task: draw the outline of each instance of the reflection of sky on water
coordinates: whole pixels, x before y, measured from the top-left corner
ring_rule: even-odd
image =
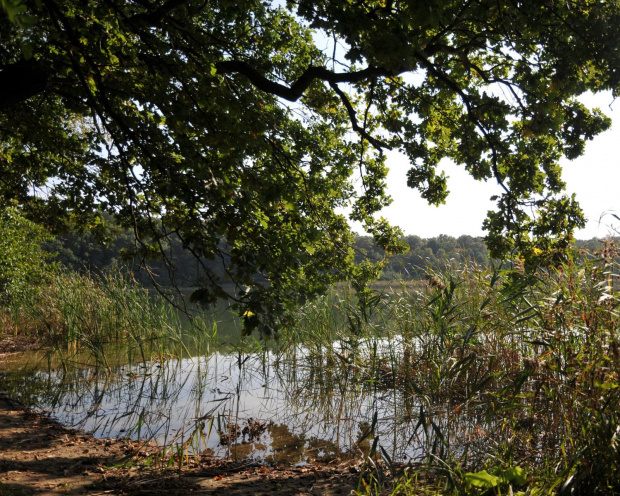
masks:
[[[384,387],[356,373],[356,368],[345,365],[345,357],[339,354],[335,365],[319,354],[310,360],[303,351],[281,355],[269,353],[249,355],[215,353],[209,356],[116,368],[110,376],[92,369],[80,369],[63,379],[61,372],[38,372],[32,377],[13,378],[13,395],[37,408],[46,410],[61,423],[82,429],[98,437],[127,437],[154,440],[161,444],[182,445],[199,424],[204,423],[205,444],[216,456],[227,456],[229,446],[222,444],[218,431],[227,433],[227,425],[238,424],[240,431],[256,418],[265,428],[251,450],[245,445],[238,449],[239,453],[259,459],[281,456],[294,463],[320,456],[367,450],[374,437],[370,432],[363,443],[358,442],[376,418],[375,435],[393,459],[403,460],[420,456],[429,440],[418,424],[420,405],[411,395]],[[240,444],[242,440],[240,436],[233,438]],[[201,440],[196,448],[205,448]],[[394,347],[383,352],[395,353]]]

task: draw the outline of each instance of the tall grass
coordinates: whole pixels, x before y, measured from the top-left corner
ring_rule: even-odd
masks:
[[[426,281],[405,282],[358,297],[345,285],[299,309],[296,325],[282,331],[274,345],[273,370],[287,375],[292,404],[300,411],[320,407],[326,421],[337,423],[336,436],[341,434],[340,423],[355,417],[354,409],[370,411],[372,419],[347,434],[368,460],[358,487],[360,494],[413,494],[426,488],[456,494],[496,494],[522,490],[540,494],[615,494],[620,492],[620,346],[618,335],[618,267],[615,247],[608,241],[596,255],[577,253],[560,266],[543,268],[532,274],[523,273],[517,264],[512,270],[455,263],[439,273],[429,269]],[[175,308],[149,295],[129,277],[115,273],[99,279],[62,273],[37,296],[4,312],[4,318],[50,343],[67,361],[80,359],[79,350],[86,350],[101,366],[108,367],[106,349],[115,343],[130,342],[125,353],[145,362],[152,354],[183,353],[183,332]],[[403,436],[409,443],[409,469],[389,488],[385,471],[395,470],[402,457]],[[394,429],[383,428],[388,417]]]
[[[180,355],[184,353],[183,328],[176,308],[160,297],[151,295],[130,276],[117,271],[98,277],[81,275],[71,272],[61,272],[52,279],[49,284],[22,301],[16,301],[8,308],[3,309],[3,320],[18,323],[20,333],[35,336],[46,346],[51,347],[64,363],[90,358],[103,367],[109,368],[108,359],[110,348],[119,345],[128,361],[140,360],[145,361],[153,356],[164,357],[169,354]]]
[[[558,267],[541,268],[534,274],[520,273],[518,265],[512,270],[455,264],[438,274],[430,270],[425,283],[407,283],[364,300],[362,310],[347,287],[301,308],[298,326],[287,335],[295,342],[305,343],[325,362],[325,368],[341,368],[331,378],[353,388],[358,380],[394,395],[394,418],[409,416],[413,434],[409,434],[422,449],[410,462],[418,471],[443,480],[442,490],[456,493],[479,494],[485,491],[493,494],[526,485],[537,493],[612,494],[620,493],[620,346],[618,336],[617,252],[609,241],[597,255],[577,254]],[[390,451],[390,439],[374,439],[375,450],[390,466],[395,453]],[[361,493],[378,494],[378,486],[367,481],[360,486]],[[404,479],[398,479],[396,494],[412,492]],[[375,480],[381,479],[374,468]],[[407,480],[414,480],[409,470]]]

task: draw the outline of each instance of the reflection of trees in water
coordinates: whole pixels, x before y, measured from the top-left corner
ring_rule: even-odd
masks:
[[[51,410],[53,415],[63,423],[89,431],[100,437],[127,437],[156,440],[163,445],[195,437],[196,443],[191,449],[210,449],[216,456],[251,457],[277,463],[316,460],[326,461],[349,454],[367,455],[375,441],[395,460],[422,458],[438,446],[439,438],[450,444],[479,439],[478,429],[486,420],[473,408],[456,416],[455,407],[443,402],[440,408],[422,400],[411,391],[408,368],[396,368],[412,351],[406,347],[369,346],[363,343],[356,347],[339,344],[310,353],[302,348],[278,354],[234,355],[215,354],[190,360],[172,360],[144,365],[119,367],[111,375],[101,374],[95,369],[77,369],[66,375],[51,371],[26,374],[13,382],[12,394],[25,404]],[[238,426],[233,433],[230,426]]]

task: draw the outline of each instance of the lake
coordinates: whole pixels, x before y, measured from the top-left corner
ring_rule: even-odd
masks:
[[[81,365],[66,370],[39,354],[25,355],[18,366],[2,372],[2,380],[8,393],[27,406],[44,411],[62,424],[80,429],[100,438],[128,438],[191,451],[268,463],[300,464],[322,462],[349,456],[367,455],[374,448],[395,461],[417,460],[446,446],[464,445],[481,436],[485,421],[475,409],[465,412],[447,402],[432,404],[415,393],[407,382],[406,372],[394,368],[390,357],[403,353],[403,343],[381,340],[353,344],[347,342],[310,350],[301,346],[282,351],[217,351],[206,355],[112,365],[108,368]],[[360,367],[361,362],[372,367]]]

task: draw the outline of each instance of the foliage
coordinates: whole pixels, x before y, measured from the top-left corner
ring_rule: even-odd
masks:
[[[350,206],[350,218],[361,222],[387,253],[400,253],[399,232],[377,215],[386,204],[384,149],[400,149],[412,162],[406,181],[431,203],[441,204],[447,195],[447,179],[435,171],[441,159],[450,158],[467,169],[477,180],[497,180],[505,190],[485,222],[492,256],[501,258],[514,250],[522,252],[528,267],[558,257],[569,243],[573,229],[584,223],[575,198],[563,197],[559,157],[574,158],[583,152],[585,141],[610,126],[600,111],[586,109],[575,97],[587,91],[618,90],[620,7],[616,1],[536,2],[435,0],[424,2],[330,0],[297,2],[164,0],[152,2],[46,0],[39,2],[3,0],[0,21],[0,162],[4,176],[0,188],[2,201],[16,200],[30,215],[62,230],[73,223],[106,237],[100,211],[110,212],[134,233],[140,258],[165,255],[165,239],[173,234],[199,260],[212,259],[224,267],[225,279],[204,264],[205,284],[195,297],[208,302],[226,296],[257,317],[247,324],[271,330],[286,307],[324,290],[331,282],[360,275],[353,267],[352,236],[342,209]],[[234,291],[223,287],[227,279],[236,283]]]
[[[427,486],[430,473],[441,480],[446,493],[473,494],[517,493],[527,485],[529,493],[617,494],[620,465],[620,417],[620,357],[618,307],[618,253],[611,238],[596,253],[578,252],[558,267],[525,274],[518,265],[508,270],[456,263],[441,272],[430,272],[425,283],[403,283],[388,293],[378,295],[369,319],[361,319],[354,295],[341,291],[306,305],[299,326],[284,333],[294,342],[309,343],[311,354],[316,352],[335,377],[348,377],[349,383],[374,388],[375,394],[394,397],[394,410],[380,413],[398,423],[375,441],[388,466],[392,463],[380,448],[391,453],[392,429],[415,446],[417,457],[408,461]],[[410,473],[394,483],[394,494],[407,494],[407,486],[412,484]],[[381,494],[370,489],[366,494]]]
[[[530,371],[538,377],[547,400],[559,403],[558,413],[562,415],[561,433],[557,442],[562,454],[559,476],[561,484],[555,483],[564,492],[569,491],[575,494],[617,494],[620,490],[620,446],[617,439],[620,431],[620,419],[617,413],[620,409],[620,361],[618,309],[618,285],[619,269],[617,248],[610,237],[593,258],[581,263],[573,260],[551,271],[524,294],[525,302],[535,298],[538,304],[531,314],[534,327],[538,331],[531,337],[541,344],[541,356]],[[539,363],[547,370],[538,372]],[[550,424],[550,415],[546,415],[546,425]]]
[[[58,266],[51,261],[53,255],[42,249],[41,244],[51,238],[43,228],[24,218],[16,208],[5,208],[0,213],[0,305],[20,304],[27,297],[28,293],[36,291],[46,282],[50,280]]]
[[[475,494],[483,493],[486,491],[499,489],[502,486],[510,486],[514,485],[521,486],[527,482],[527,478],[523,470],[519,467],[510,467],[504,470],[498,467],[491,474],[484,470],[474,473],[467,473],[463,474],[464,483],[468,493]]]
[[[466,262],[473,262],[485,266],[491,264],[487,248],[482,238],[463,235],[456,238],[444,235],[432,238],[424,239],[417,236],[405,236],[402,240],[409,249],[404,253],[390,257],[381,274],[381,280],[395,280],[422,279],[426,276],[429,266],[438,269],[448,266],[455,261]],[[381,261],[386,253],[378,247],[370,237],[357,237],[355,243],[355,260],[357,264],[367,259],[373,261]]]
[[[136,357],[140,360],[150,359],[153,355],[182,354],[185,350],[181,340],[183,328],[176,308],[157,295],[152,295],[132,278],[115,271],[98,276],[84,275],[69,271],[61,271],[49,279],[45,291],[29,294],[21,306],[3,309],[0,316],[3,321],[11,321],[18,324],[19,332],[33,336],[49,349],[54,350],[63,361],[64,367],[72,359],[84,359],[85,354],[101,365],[108,367],[107,348],[119,342],[127,352],[129,361]],[[202,319],[196,318],[195,325],[206,327]]]

